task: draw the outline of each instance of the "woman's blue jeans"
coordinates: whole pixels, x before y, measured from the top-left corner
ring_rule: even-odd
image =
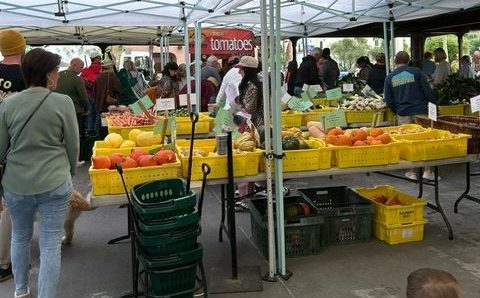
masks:
[[[14,194],[4,190],[4,196],[11,214],[12,226],[11,259],[15,285],[16,294],[19,295],[26,293],[28,289],[29,281],[30,247],[34,228],[34,219],[37,209],[39,213],[39,225],[40,235],[39,239],[40,253],[40,268],[38,280],[38,298],[54,298],[59,277],[61,260],[61,242],[66,212],[69,205],[72,188],[72,181],[70,175],[65,183],[53,190],[36,195],[30,195],[26,196]]]

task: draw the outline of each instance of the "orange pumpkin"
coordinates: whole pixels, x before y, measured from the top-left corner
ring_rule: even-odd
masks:
[[[337,141],[337,136],[333,135],[327,135],[325,139],[325,141],[329,144],[335,145]]]
[[[110,156],[111,165],[110,168],[113,169],[115,169],[117,163],[121,163],[122,161],[126,156],[123,154],[119,153],[115,153]]]
[[[145,151],[140,149],[132,149],[129,157],[138,162],[138,159],[142,156],[147,155],[149,154]]]
[[[382,134],[376,137],[376,139],[380,141],[384,144],[388,144],[392,141],[390,136],[391,135],[383,133],[385,134]]]
[[[140,157],[139,156],[138,162],[138,166],[141,167],[156,166],[157,164],[153,155],[144,155]]]
[[[176,156],[174,152],[170,150],[159,150],[155,155],[155,160],[158,166],[166,163],[172,163],[176,161]]]
[[[336,136],[345,134],[344,133],[344,131],[339,127],[335,127],[337,128],[333,128],[328,131],[328,135],[334,135]]]
[[[99,156],[93,156],[92,158],[93,168],[96,169],[109,169],[111,165],[111,162],[109,156],[101,155]]]
[[[384,131],[380,128],[373,128],[370,132],[370,136],[375,137],[380,136],[378,135],[384,134]]]
[[[352,139],[353,142],[359,141],[363,141],[366,140],[368,135],[366,131],[361,129],[355,129],[353,130],[352,130],[350,135]]]
[[[137,167],[137,162],[133,159],[129,157],[125,157],[121,163],[122,168],[126,169],[127,168],[133,168]]]
[[[372,141],[368,144],[373,145],[380,145],[384,144],[379,140],[375,139],[374,140],[370,140]]]
[[[352,144],[352,139],[350,137],[343,135],[339,135],[338,137],[337,135],[337,140],[335,145],[340,146],[351,146]]]
[[[366,143],[365,142],[361,140],[358,140],[354,142],[353,146],[364,146],[368,144]]]

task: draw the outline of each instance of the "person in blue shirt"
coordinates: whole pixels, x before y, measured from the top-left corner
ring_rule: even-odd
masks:
[[[385,80],[384,91],[384,99],[387,105],[396,115],[397,125],[410,123],[414,123],[417,115],[427,114],[428,108],[428,102],[436,103],[437,99],[429,83],[425,74],[417,68],[408,66],[410,59],[409,54],[404,51],[400,51],[395,56],[394,62],[397,68],[387,76]],[[404,176],[416,180],[417,178],[414,170],[410,169]],[[423,178],[433,180],[433,174],[430,169],[426,169]]]
[[[426,74],[428,79],[430,80],[431,79],[434,72],[435,72],[436,66],[435,62],[431,61],[433,55],[432,53],[427,51],[427,52],[424,53],[424,58],[421,62],[421,66],[420,67],[422,71]]]

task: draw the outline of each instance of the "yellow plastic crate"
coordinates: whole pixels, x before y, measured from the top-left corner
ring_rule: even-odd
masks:
[[[464,115],[469,116],[477,116],[478,118],[479,112],[472,113],[471,108],[471,106],[469,105],[464,105]]]
[[[419,241],[423,241],[424,231],[424,225],[426,221],[417,222],[409,224],[401,225],[403,224],[393,225],[389,226],[381,223],[374,219],[372,220],[373,228],[373,232],[375,237],[386,242],[391,245]]]
[[[103,155],[109,155],[116,153],[121,153],[126,155],[130,154],[132,149],[139,149],[148,152],[154,149],[161,147],[161,145],[155,145],[144,147],[137,147],[115,148],[111,148],[106,145],[104,141],[95,141],[94,146],[92,150],[94,156]]]
[[[418,124],[404,124],[399,126],[395,126],[383,127],[381,128],[384,132],[389,133],[392,138],[396,136],[412,136],[419,137],[423,135],[424,135],[426,139],[429,135],[431,130],[430,128],[425,128],[422,126]],[[408,131],[415,130],[417,129],[420,131],[406,132]],[[399,132],[399,131],[403,131],[404,132],[400,133]]]
[[[177,161],[174,163],[166,164],[158,166],[132,168],[124,169],[123,172],[128,191],[135,185],[154,180],[179,177],[181,167],[181,163],[177,156]],[[94,195],[123,194],[125,191],[120,176],[116,170],[102,169],[93,169],[93,164],[89,169],[89,173]]]
[[[316,109],[310,112],[306,112],[302,113],[302,121],[301,125],[304,126],[306,126],[309,121],[316,121],[321,122],[321,116],[322,114],[330,112],[336,110],[336,108],[332,107],[325,107],[321,109]]]
[[[350,110],[345,110],[345,112],[346,122],[350,124],[351,123],[371,123],[375,114],[380,112],[380,116],[378,120],[379,121],[383,121],[384,119],[384,110],[366,110],[362,111]]]
[[[388,108],[385,110],[384,117],[384,121],[393,122],[395,121],[395,113],[389,109]]]
[[[372,201],[374,208],[374,219],[381,223],[386,225],[409,224],[416,222],[420,222],[424,221],[424,206],[426,205],[426,201],[401,192],[389,185],[383,185],[373,188],[358,188],[354,190],[362,196]],[[396,195],[402,204],[401,206],[387,206],[383,204],[375,202],[373,198],[380,195],[382,195],[387,198],[394,198]]]
[[[291,113],[287,112],[282,112],[281,119],[282,117],[282,124],[283,126],[292,127],[299,127],[302,125],[302,121],[303,115],[302,113],[295,112]]]
[[[332,146],[333,150],[333,164],[339,168],[345,168],[369,166],[392,164],[399,163],[400,157],[400,142],[393,142],[389,144],[360,146]]]
[[[328,107],[338,107],[338,101],[336,100],[331,100],[324,98],[314,98],[313,97],[312,102],[315,106],[321,105],[319,106]]]
[[[137,126],[121,127],[112,125],[111,120],[107,118],[108,128],[108,133],[117,133],[121,135],[124,139],[128,139],[129,132],[133,129],[139,129],[143,131],[154,131],[154,125]],[[191,134],[191,121],[190,117],[176,117],[176,125],[177,135],[187,135]],[[210,121],[209,117],[200,115],[195,127],[195,134],[202,134],[210,132]],[[167,129],[167,135],[170,135],[170,126]]]
[[[458,105],[439,106],[438,105],[440,115],[464,115],[464,110],[465,105],[461,104],[456,104]]]
[[[224,156],[208,156],[204,157],[194,156],[192,160],[192,173],[191,180],[199,180],[203,179],[203,173],[201,167],[204,162],[209,165],[211,169],[211,173],[208,175],[208,179],[228,178],[227,157],[225,154]],[[248,175],[257,175],[259,171],[259,164],[262,151],[258,149],[253,152],[245,152],[241,154],[234,154],[233,159],[233,169],[235,177],[240,177]],[[182,171],[183,177],[187,177],[188,173],[188,158],[180,152],[181,148],[178,145],[179,154],[182,164]],[[200,147],[193,147],[196,149],[202,149],[207,154],[214,151],[214,147]]]
[[[464,134],[453,134],[448,131],[432,129],[426,133],[406,135],[397,135],[393,136],[394,139],[402,141],[400,149],[400,158],[410,161],[420,161],[440,159],[467,156],[467,148],[468,140],[472,136]],[[446,137],[449,139],[438,139],[442,137]]]
[[[216,139],[195,139],[194,142],[194,147],[216,147]],[[190,147],[191,141],[192,140],[186,139],[177,139],[176,142],[177,146],[182,147]]]
[[[332,152],[330,148],[316,148],[314,149],[290,150],[284,150],[285,157],[282,161],[283,172],[289,172],[310,171],[323,169],[327,169],[331,168]],[[263,171],[265,167],[265,160],[263,159],[260,165]]]

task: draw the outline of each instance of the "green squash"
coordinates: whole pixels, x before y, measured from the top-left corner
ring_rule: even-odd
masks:
[[[298,138],[293,136],[287,136],[289,137],[285,137],[282,142],[282,146],[283,150],[296,150],[300,149],[300,142]]]

